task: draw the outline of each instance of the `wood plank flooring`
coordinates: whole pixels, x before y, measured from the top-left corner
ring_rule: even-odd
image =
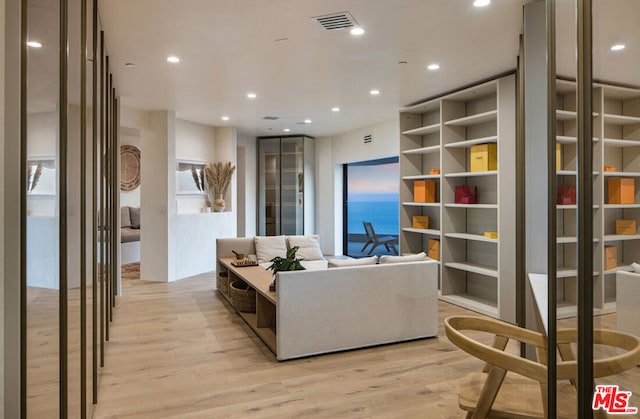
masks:
[[[106,351],[106,364],[100,379],[99,402],[94,411],[94,418],[337,418],[463,418],[465,413],[458,408],[457,398],[459,379],[482,367],[480,362],[451,345],[444,335],[442,320],[449,315],[471,313],[466,310],[438,301],[440,337],[289,361],[279,363],[263,343],[216,293],[214,276],[210,275],[183,280],[168,284],[130,280],[123,283],[124,296],[119,298]]]

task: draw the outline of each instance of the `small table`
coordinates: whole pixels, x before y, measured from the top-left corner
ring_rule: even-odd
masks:
[[[220,258],[218,265],[225,268],[228,273],[228,279],[230,284],[237,280],[243,281],[256,290],[256,313],[237,312],[248,325],[261,339],[274,354],[277,355],[276,338],[276,316],[277,296],[275,292],[269,291],[269,286],[273,281],[273,276],[271,272],[260,266],[238,267],[232,265],[236,258],[231,257],[227,258]],[[219,290],[221,295],[231,303],[229,295]]]

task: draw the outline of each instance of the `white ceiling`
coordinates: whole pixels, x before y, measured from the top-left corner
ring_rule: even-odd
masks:
[[[117,87],[124,104],[141,109],[174,109],[179,118],[219,126],[230,125],[249,135],[281,135],[284,128],[291,128],[291,134],[303,133],[314,136],[334,135],[394,117],[400,107],[515,68],[524,0],[493,0],[487,8],[474,8],[470,0],[353,0],[109,0],[100,2],[100,12]],[[600,79],[640,85],[640,0],[594,0],[594,75]],[[558,74],[569,76],[575,73],[575,8],[573,0],[558,0]],[[353,37],[347,30],[327,31],[310,18],[316,16],[347,10],[367,32],[362,37]],[[626,42],[627,50],[613,54],[608,47],[615,42]],[[165,62],[171,53],[183,60],[177,65]],[[430,72],[425,67],[434,62],[441,64],[440,71]],[[251,91],[258,95],[256,100],[247,100],[246,94]],[[374,87],[382,92],[376,98],[368,93]],[[266,115],[280,117],[275,121],[262,120]],[[312,119],[312,124],[298,124],[306,118]],[[221,120],[223,114],[232,118],[227,123]],[[330,110],[335,106],[342,108],[338,114]],[[135,63],[135,68],[124,67],[127,62]]]

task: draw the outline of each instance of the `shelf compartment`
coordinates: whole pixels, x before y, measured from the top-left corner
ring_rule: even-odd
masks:
[[[605,204],[604,207],[606,209],[635,209],[640,208],[640,204]]]
[[[477,241],[482,242],[493,243],[497,244],[499,239],[488,238],[483,235],[466,233],[446,233],[444,237],[459,239]]]
[[[606,146],[625,147],[636,147],[640,146],[640,140],[631,140],[606,138],[604,140],[604,145]]]
[[[402,205],[405,206],[428,207],[440,207],[441,204],[439,203],[425,203],[413,202],[407,201],[409,202],[403,202]]]
[[[640,117],[623,115],[605,113],[603,114],[604,122],[610,124],[624,125],[635,124],[640,124]]]
[[[498,173],[497,169],[493,171],[475,172],[466,172],[448,173],[444,175],[444,176],[448,178],[457,177],[468,177],[489,176],[496,176]]]
[[[617,272],[622,272],[620,271],[629,272],[633,272],[634,270],[629,262],[629,264],[624,264],[620,265],[615,268],[604,271],[604,275],[610,274],[614,274]]]
[[[640,240],[640,234],[637,234],[633,235],[605,235],[604,238],[604,242],[629,241],[627,240]]]
[[[640,172],[603,172],[604,176],[607,177],[640,177]]]
[[[556,138],[556,142],[562,144],[577,144],[577,137],[569,136],[557,136]],[[598,142],[600,138],[594,137],[593,138],[593,142]]]
[[[566,278],[577,277],[577,270],[573,268],[557,268],[556,278]],[[592,276],[597,276],[600,274],[596,271],[594,271]]]
[[[577,112],[575,111],[571,111],[558,109],[557,111],[556,109],[556,119],[560,121],[566,121],[573,120],[577,119]],[[595,117],[599,115],[596,111],[591,114]]]
[[[484,112],[452,120],[446,121],[444,125],[455,126],[466,126],[488,122],[493,121],[497,121],[497,110],[492,110],[490,111]]]
[[[402,231],[414,233],[421,234],[436,236],[440,236],[441,233],[440,230],[430,229],[420,229],[412,228],[408,227],[410,228],[402,228]]]
[[[453,208],[467,208],[486,209],[497,209],[499,205],[495,204],[463,204],[449,203],[444,205],[446,206],[444,207]]]
[[[498,310],[495,303],[481,299],[476,296],[465,294],[449,294],[447,295],[440,295],[440,299],[455,305],[460,306],[479,313],[492,317],[498,317]]]
[[[498,278],[498,272],[496,268],[488,266],[471,263],[465,262],[449,262],[444,264],[445,267],[483,275],[495,278]]]
[[[556,171],[556,175],[561,176],[577,176],[577,171],[575,170],[559,170],[561,171]],[[600,174],[600,172],[598,171],[593,171],[592,174],[596,176]]]
[[[575,210],[577,209],[577,205],[575,204],[571,205],[556,205],[556,209],[561,210]],[[599,209],[601,205],[595,204],[593,205],[593,209]]]
[[[421,175],[403,176],[402,179],[405,180],[412,180],[431,179],[440,179],[441,175],[437,174],[439,175]]]
[[[577,237],[575,236],[560,236],[556,237],[556,243],[561,244],[566,244],[577,243]],[[594,238],[592,242],[596,243],[600,241],[599,238]]]
[[[440,151],[440,147],[439,145],[436,145],[432,146],[424,147],[413,149],[403,151],[403,154],[408,155],[420,155],[425,154],[436,153]]]
[[[498,136],[489,136],[485,137],[456,142],[450,143],[444,145],[445,148],[469,148],[473,146],[482,144],[491,143],[498,143]]]
[[[426,135],[432,133],[438,132],[440,129],[440,124],[438,123],[434,124],[423,127],[407,130],[402,132],[402,134],[407,135]]]

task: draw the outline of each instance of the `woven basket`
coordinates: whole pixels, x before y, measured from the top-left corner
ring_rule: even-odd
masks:
[[[241,281],[235,281],[229,285],[229,295],[232,305],[239,311],[252,313],[256,311],[256,291],[245,283]]]
[[[225,294],[229,294],[229,281],[228,272],[220,272],[216,277],[216,283],[217,289],[221,292]]]

